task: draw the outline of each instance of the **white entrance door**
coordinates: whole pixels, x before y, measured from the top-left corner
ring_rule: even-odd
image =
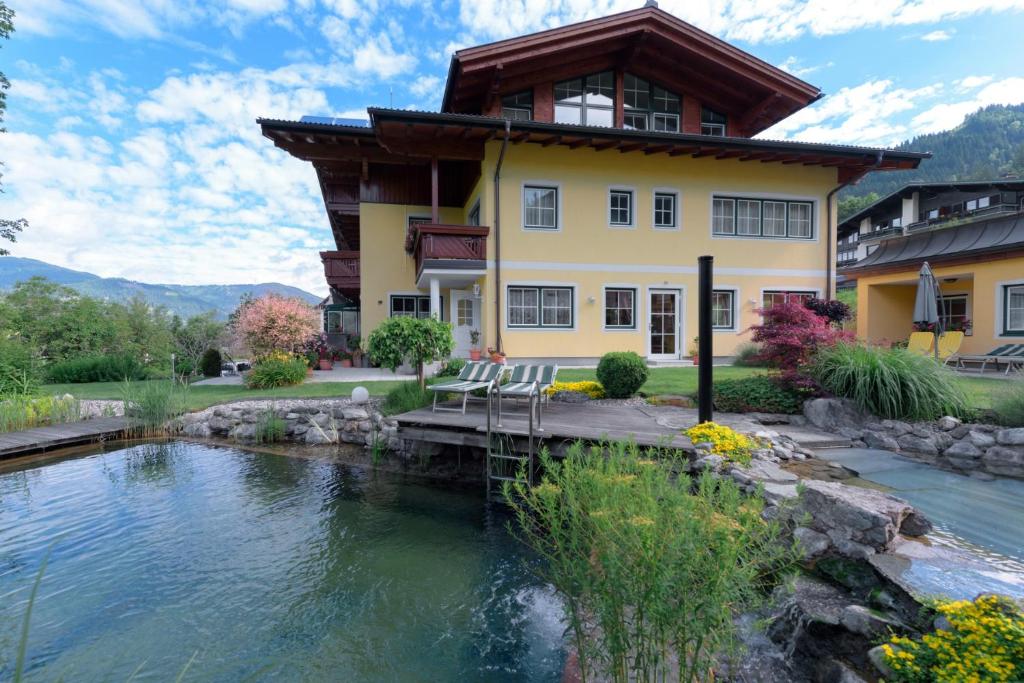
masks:
[[[471,346],[470,331],[475,330],[480,331],[480,301],[471,292],[456,290],[451,290],[451,319],[455,344],[455,348],[453,352],[453,357],[468,357]]]
[[[678,359],[680,352],[680,299],[680,290],[672,289],[650,289],[649,294],[648,318],[649,328],[649,357],[653,359]]]

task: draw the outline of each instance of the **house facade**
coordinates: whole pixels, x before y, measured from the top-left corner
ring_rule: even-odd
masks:
[[[835,192],[869,171],[914,168],[927,155],[847,146],[759,140],[753,136],[820,97],[818,89],[693,27],[652,5],[637,10],[457,52],[453,56],[440,112],[370,108],[368,123],[309,118],[297,122],[260,119],[265,137],[316,168],[337,248],[320,254],[335,302],[343,302],[364,335],[390,315],[436,315],[453,324],[457,355],[468,354],[471,331],[480,331],[480,346],[498,348],[514,359],[552,358],[564,364],[591,361],[611,350],[632,350],[656,362],[686,356],[697,329],[697,256],[715,256],[714,355],[732,356],[759,318],[755,310],[781,300],[830,295],[835,277]]]
[[[961,352],[979,354],[1006,343],[1024,340],[1024,180],[1004,179],[989,181],[909,184],[844,221],[839,227],[838,261],[842,278],[857,285],[857,336],[876,344],[905,339],[910,331],[918,274],[923,261],[928,261],[938,280],[942,297],[940,311],[945,329],[967,329]]]

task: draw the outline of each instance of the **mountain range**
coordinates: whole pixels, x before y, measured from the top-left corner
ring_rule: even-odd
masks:
[[[141,296],[152,305],[161,305],[182,317],[188,317],[213,310],[220,319],[226,318],[237,306],[242,296],[248,293],[256,297],[269,293],[298,298],[310,304],[317,304],[322,298],[303,290],[278,283],[267,283],[232,285],[184,285],[144,283],[120,278],[107,278],[50,264],[34,259],[6,256],[0,258],[0,291],[11,289],[17,282],[38,276],[69,287],[81,293],[106,300],[125,301],[134,296]]]

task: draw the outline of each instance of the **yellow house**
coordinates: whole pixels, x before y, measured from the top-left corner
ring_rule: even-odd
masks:
[[[818,89],[650,5],[638,10],[459,51],[453,55],[440,113],[370,108],[367,122],[304,117],[301,121],[259,120],[266,138],[316,167],[337,249],[320,253],[339,313],[328,318],[329,331],[366,334],[390,315],[435,315],[453,324],[457,355],[467,356],[478,331],[478,347],[500,349],[512,359],[557,359],[562,365],[591,362],[610,350],[632,350],[658,363],[687,357],[697,328],[697,257],[714,256],[714,355],[730,356],[747,340],[759,308],[785,299],[831,296],[835,277],[835,192],[871,170],[914,168],[928,155],[858,147],[753,139],[754,135],[821,97]]]
[[[840,274],[848,281],[856,281],[858,308],[857,337],[880,344],[906,339],[912,328],[913,309],[919,271],[923,262],[928,261],[939,283],[941,293],[940,314],[944,328],[967,331],[960,351],[965,354],[981,355],[1003,344],[1024,342],[1024,180],[1002,179],[990,181],[935,183],[911,183],[845,220],[838,229]]]

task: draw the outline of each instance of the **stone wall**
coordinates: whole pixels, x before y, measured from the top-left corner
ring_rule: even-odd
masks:
[[[259,400],[238,402],[216,406],[182,416],[172,423],[171,430],[193,438],[221,437],[243,442],[257,441],[262,424],[272,415],[284,422],[284,441],[309,444],[349,443],[371,447],[377,442],[395,452],[402,450],[402,443],[397,437],[397,423],[379,412],[379,402],[373,401],[358,405],[349,399],[298,399],[273,401]]]
[[[896,452],[947,469],[982,478],[1001,477],[1024,478],[1024,428],[1005,428],[983,424],[965,424],[956,418],[947,416],[933,422],[910,423],[896,420],[879,420],[863,413],[846,400],[830,398],[809,400],[805,405],[805,415],[813,425],[851,439],[854,445]]]

